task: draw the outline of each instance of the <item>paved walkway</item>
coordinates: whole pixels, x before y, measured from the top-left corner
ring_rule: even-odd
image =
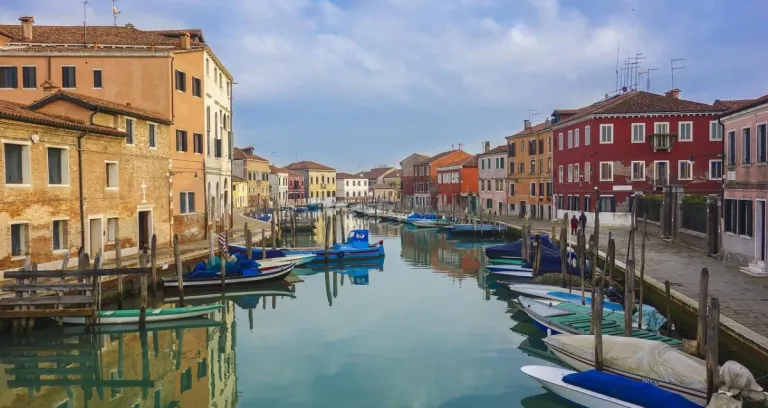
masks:
[[[698,305],[698,297],[700,274],[703,267],[709,268],[709,296],[718,298],[721,306],[721,322],[732,334],[761,348],[764,353],[768,354],[768,297],[768,279],[758,278],[742,273],[738,267],[704,255],[691,249],[666,242],[656,237],[649,236],[646,246],[646,266],[644,272],[647,282],[664,290],[663,281],[669,280],[673,296],[695,311]],[[609,231],[615,241],[617,264],[624,268],[628,246],[629,230],[616,228],[601,228],[599,244],[599,249],[604,252],[607,250]],[[531,219],[531,227],[533,231],[551,232],[552,222]],[[519,227],[523,224],[523,219],[506,217],[501,220],[506,224]],[[640,233],[635,238],[637,263],[636,274],[640,269]],[[574,240],[575,236],[569,235],[569,240]],[[594,226],[588,225],[588,232]]]

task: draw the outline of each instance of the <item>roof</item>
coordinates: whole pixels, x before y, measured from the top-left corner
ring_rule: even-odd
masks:
[[[395,169],[391,167],[386,167],[382,168],[374,168],[369,171],[363,172],[359,174],[369,179],[376,179],[380,177],[386,173],[392,171],[396,170]]]
[[[458,166],[463,167],[478,167],[478,155],[473,155],[468,158],[463,159],[451,162],[440,167],[438,170],[442,168],[454,167]]]
[[[713,106],[725,108],[727,110],[731,110],[738,109],[756,100],[754,99],[750,99],[728,100],[722,100],[718,99],[714,102]]]
[[[72,130],[93,132],[108,135],[125,137],[126,133],[116,129],[94,125],[89,125],[75,119],[37,112],[22,104],[8,101],[0,100],[0,118],[50,126]]]
[[[268,162],[268,160],[252,153],[254,149],[252,146],[245,148],[234,148],[233,158],[239,160],[256,160],[261,161]]]
[[[401,161],[400,162],[401,165],[403,161],[404,161],[411,157],[414,157],[420,160],[418,161],[420,162],[429,158],[429,156],[422,154],[417,153],[413,153]]]
[[[439,153],[424,160],[423,162],[419,163],[420,164],[429,164],[444,157],[449,155],[449,154],[463,150],[459,149],[457,150],[450,150]]]
[[[235,183],[242,182],[242,183],[246,182],[246,179],[242,177],[236,175],[232,175],[232,182]]]
[[[400,169],[395,169],[395,170],[389,173],[384,176],[384,179],[391,178],[397,178],[401,177],[402,173]]]
[[[98,110],[115,114],[120,114],[146,120],[154,121],[166,124],[172,123],[168,118],[159,113],[139,108],[132,106],[129,102],[125,104],[121,104],[94,97],[68,91],[58,90],[58,91],[36,101],[29,105],[29,108],[35,110],[52,102],[58,100],[65,100],[74,103],[92,110]]]
[[[299,177],[303,178],[303,175],[300,173],[286,168],[282,168],[288,173],[289,177]]]
[[[478,154],[478,156],[483,156],[497,154],[504,153],[505,155],[508,151],[508,147],[505,143],[504,145],[500,145],[486,152]]]
[[[359,175],[352,174],[343,172],[340,172],[336,174],[336,178],[337,180],[350,179],[366,179],[366,177]]]
[[[287,174],[288,172],[288,170],[283,168],[280,168],[274,165],[270,165],[269,167],[270,169],[270,173],[275,174]]]
[[[313,161],[300,161],[292,163],[285,167],[292,170],[310,170],[331,171],[335,171],[335,169]]]
[[[22,43],[68,45],[76,44],[101,45],[160,46],[180,47],[180,38],[184,33],[189,32],[191,38],[190,45],[206,44],[201,29],[149,30],[137,30],[131,23],[123,26],[87,26],[84,31],[83,26],[77,25],[68,26],[50,25],[41,25],[33,24],[32,39],[28,40],[23,38],[21,23],[9,25],[0,25],[0,34],[9,38],[9,42]]]
[[[519,137],[523,136],[536,134],[546,130],[552,126],[549,120],[546,121],[536,125],[524,129],[519,132],[514,134],[506,137]],[[571,111],[576,111],[574,110],[568,110]]]
[[[565,124],[590,115],[630,114],[635,113],[704,113],[708,112],[715,113],[723,111],[723,108],[703,103],[676,98],[670,96],[651,93],[644,91],[632,91],[602,100],[591,105],[578,109],[578,113],[572,116],[555,125],[559,127]]]
[[[768,95],[766,95],[750,100],[740,100],[743,101],[749,101],[740,104],[729,110],[718,116],[721,117],[720,118],[734,114],[739,112],[745,110],[762,105],[768,103]]]

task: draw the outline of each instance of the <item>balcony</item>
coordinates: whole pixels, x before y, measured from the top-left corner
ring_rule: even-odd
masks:
[[[220,139],[215,139],[214,142],[214,147],[215,157],[217,158],[221,158],[222,156],[222,140]]]
[[[660,150],[671,151],[673,143],[677,136],[676,134],[666,133],[660,133],[656,134],[651,134],[650,136],[652,143],[654,153]]]

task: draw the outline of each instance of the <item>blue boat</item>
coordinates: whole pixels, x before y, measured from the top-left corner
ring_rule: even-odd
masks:
[[[488,258],[495,259],[501,258],[512,259],[517,259],[522,258],[522,251],[523,241],[521,239],[511,243],[491,246],[485,249],[486,255]],[[538,234],[542,248],[545,248],[560,252],[560,250],[548,234]],[[531,247],[532,249],[537,234],[530,234]]]
[[[473,235],[482,233],[485,234],[502,234],[506,231],[506,227],[502,225],[480,224],[456,224],[446,227],[448,233],[455,236],[464,235]]]
[[[295,262],[287,261],[283,262],[275,261],[254,261],[235,257],[237,260],[227,261],[224,266],[226,285],[237,284],[251,284],[282,280],[295,268]],[[198,263],[192,272],[183,276],[182,282],[178,282],[176,278],[161,278],[165,287],[177,288],[181,285],[185,287],[203,288],[221,285],[221,276],[222,266],[219,258],[214,258],[213,265],[202,262]]]
[[[369,231],[366,229],[355,229],[350,232],[346,244],[337,244],[330,246],[328,252],[329,258],[329,262],[341,262],[347,260],[373,259],[385,256],[383,240],[373,244],[369,244]],[[325,260],[325,253],[324,248],[294,249],[289,249],[283,248],[279,250],[283,255],[290,258],[294,256],[312,254],[316,256],[311,262],[320,262]],[[244,253],[246,247],[239,245],[229,245],[231,253]],[[254,253],[260,253],[260,250],[253,249]],[[270,251],[266,254],[270,259]]]
[[[312,212],[318,211],[318,210],[322,209],[322,205],[320,204],[307,204],[307,209]]]

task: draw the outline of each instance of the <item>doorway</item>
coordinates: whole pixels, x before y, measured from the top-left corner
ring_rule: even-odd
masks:
[[[148,210],[146,211],[138,211],[138,236],[139,250],[149,246],[151,242],[152,230],[152,212]]]
[[[103,244],[103,233],[102,218],[93,218],[89,220],[89,238],[90,242],[89,249],[89,254],[91,259],[94,259],[96,255],[102,252]]]
[[[765,211],[766,207],[766,201],[757,200],[756,203],[755,226],[756,240],[756,245],[760,246],[756,252],[757,261],[762,262],[766,261],[766,215]]]
[[[665,186],[669,184],[669,161],[655,161],[655,177],[657,186]]]

